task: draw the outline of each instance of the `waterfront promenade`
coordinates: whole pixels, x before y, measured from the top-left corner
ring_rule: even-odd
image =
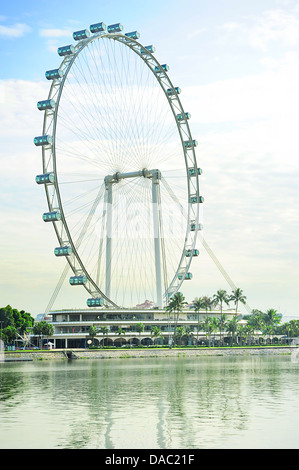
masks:
[[[225,347],[178,348],[136,348],[128,349],[124,348],[120,349],[63,349],[48,350],[28,351],[17,350],[19,351],[5,351],[5,361],[49,360],[68,359],[67,354],[71,352],[74,359],[106,359],[129,358],[172,357],[176,358],[189,357],[218,356],[240,356],[263,355],[290,355],[299,349],[297,346],[271,346]]]

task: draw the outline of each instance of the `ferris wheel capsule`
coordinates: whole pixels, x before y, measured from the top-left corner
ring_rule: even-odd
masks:
[[[46,212],[43,215],[43,220],[46,222],[56,222],[61,220],[61,214],[59,210],[54,210],[56,211]]]
[[[121,32],[123,29],[123,25],[120,23],[115,23],[117,24],[109,25],[107,28],[108,33],[112,33]]]
[[[145,55],[150,53],[153,54],[156,50],[156,49],[153,45],[150,45],[146,46],[144,48],[140,48],[140,50],[141,54]]]
[[[48,100],[46,100],[38,101],[37,106],[38,109],[41,110],[49,110],[49,109],[53,110],[55,107],[55,101],[52,99]]]
[[[87,306],[90,307],[102,307],[104,304],[104,299],[100,297],[98,298],[91,298],[87,300]]]
[[[84,30],[77,31],[73,33],[73,39],[77,41],[82,41],[80,40],[86,39],[90,37],[90,31],[88,29],[84,29]]]
[[[133,39],[139,39],[140,37],[140,33],[138,31],[134,31],[134,32],[125,33],[125,37],[126,36]]]
[[[75,50],[74,46],[72,45],[69,45],[65,46],[59,47],[57,51],[60,56],[65,56],[74,54]]]
[[[43,146],[47,145],[52,144],[53,140],[51,135],[43,135],[34,138],[34,144],[37,146]]]
[[[72,249],[70,246],[66,246],[60,247],[62,246],[54,248],[54,252],[55,256],[59,257],[62,256],[70,256],[72,253]]]
[[[46,71],[45,75],[48,80],[54,80],[62,78],[63,74],[61,70],[59,69],[52,69],[54,70],[50,70]]]
[[[97,24],[90,25],[90,32],[94,34],[95,33],[102,32],[106,30],[106,26],[105,23],[101,22],[99,23],[95,23]]]
[[[48,173],[39,175],[36,176],[36,183],[39,184],[50,184],[54,183],[55,179],[55,176],[53,172]]]
[[[72,286],[85,285],[87,282],[87,277],[84,275],[77,275],[75,276],[71,276],[69,280],[69,282]]]

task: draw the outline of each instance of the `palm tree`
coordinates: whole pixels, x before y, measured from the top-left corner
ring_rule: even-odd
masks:
[[[120,337],[121,335],[125,335],[125,332],[120,326],[117,331],[118,336]]]
[[[182,312],[183,308],[187,303],[184,296],[181,292],[177,292],[177,293],[173,295],[166,309],[169,315],[172,313],[174,314],[175,324],[175,328],[177,327],[177,323],[179,318],[179,314]]]
[[[245,317],[243,317],[247,319],[247,323],[251,329],[253,334],[254,335],[256,331],[262,330],[264,326],[264,315],[261,311],[254,309],[253,311],[252,309],[252,314]]]
[[[239,288],[236,288],[236,289],[232,291],[232,295],[230,296],[230,300],[235,302],[236,308],[236,314],[238,310],[238,306],[239,302],[246,304],[246,297],[247,296],[243,295],[243,291]]]
[[[184,335],[186,338],[187,344],[189,344],[189,339],[191,340],[192,344],[194,344],[193,337],[193,332],[190,326],[187,326],[185,329],[185,335]]]
[[[208,337],[209,337],[212,330],[211,319],[207,317],[206,317],[202,324],[202,327],[206,334],[206,341],[209,345],[210,341],[210,339],[208,342]]]
[[[225,314],[221,314],[219,320],[218,318],[218,323],[220,335],[220,343],[222,343],[222,333],[225,329],[227,320],[227,315]]]
[[[98,329],[93,325],[91,325],[88,331],[89,335],[92,339],[92,345],[94,341],[94,339],[96,336],[98,332]]]
[[[161,329],[157,326],[153,326],[151,330],[151,336],[153,336],[154,338],[154,345],[155,343],[155,338],[158,340],[159,337],[161,337],[161,333],[162,333]]]
[[[174,333],[175,341],[178,339],[179,346],[180,344],[181,346],[182,337],[183,337],[185,333],[185,329],[182,325],[181,327],[177,327],[175,330],[175,335]]]
[[[213,303],[216,305],[220,304],[221,311],[221,315],[222,315],[223,305],[223,303],[225,303],[229,306],[230,298],[225,290],[219,289],[213,298]]]
[[[109,331],[107,327],[108,326],[102,326],[102,328],[101,326],[99,330],[103,335],[103,347],[105,344],[105,334],[108,338],[108,331]]]
[[[139,322],[141,323],[137,323],[136,326],[136,330],[139,334],[139,343],[141,343],[140,339],[142,331],[143,333],[144,331],[144,327],[143,323]]]
[[[197,313],[197,321],[198,319],[197,328],[197,334],[196,341],[198,345],[199,326],[199,317],[200,319],[199,310],[200,310],[206,307],[206,303],[204,299],[205,298],[195,298],[193,302],[192,307]]]
[[[215,346],[215,334],[217,331],[219,327],[219,322],[218,318],[214,317],[210,320],[210,323],[211,333],[215,333],[214,334],[213,346]]]
[[[265,313],[263,317],[266,328],[269,334],[269,336],[274,333],[275,329],[275,327],[277,327],[280,322],[280,319],[276,310],[274,309],[268,309],[266,313]]]
[[[205,309],[207,315],[207,311],[212,309],[213,301],[210,297],[206,296],[205,296],[202,298],[203,302],[203,306]]]
[[[228,321],[227,325],[227,329],[231,334],[231,344],[233,343],[234,339],[235,336],[238,329],[238,322],[241,320],[236,316],[235,316],[231,319],[233,320]]]

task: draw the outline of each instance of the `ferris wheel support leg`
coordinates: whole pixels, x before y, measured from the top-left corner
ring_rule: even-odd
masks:
[[[112,231],[112,183],[108,183],[106,186],[106,197],[107,205],[106,203],[107,217],[107,223],[106,246],[106,294],[110,299],[111,283],[111,263],[112,237],[111,239]]]
[[[162,290],[161,269],[161,260],[160,241],[159,218],[159,211],[160,209],[158,199],[159,183],[159,179],[152,177],[152,192],[153,214],[154,236],[155,258],[156,282],[157,304],[158,308],[162,308]]]

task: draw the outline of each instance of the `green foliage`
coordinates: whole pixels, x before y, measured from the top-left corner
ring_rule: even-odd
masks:
[[[22,334],[27,331],[34,326],[35,321],[31,314],[26,312],[23,310],[20,311],[16,309],[13,309],[9,304],[5,307],[0,308],[0,329],[4,330],[8,328],[8,327],[13,328],[20,334]]]

